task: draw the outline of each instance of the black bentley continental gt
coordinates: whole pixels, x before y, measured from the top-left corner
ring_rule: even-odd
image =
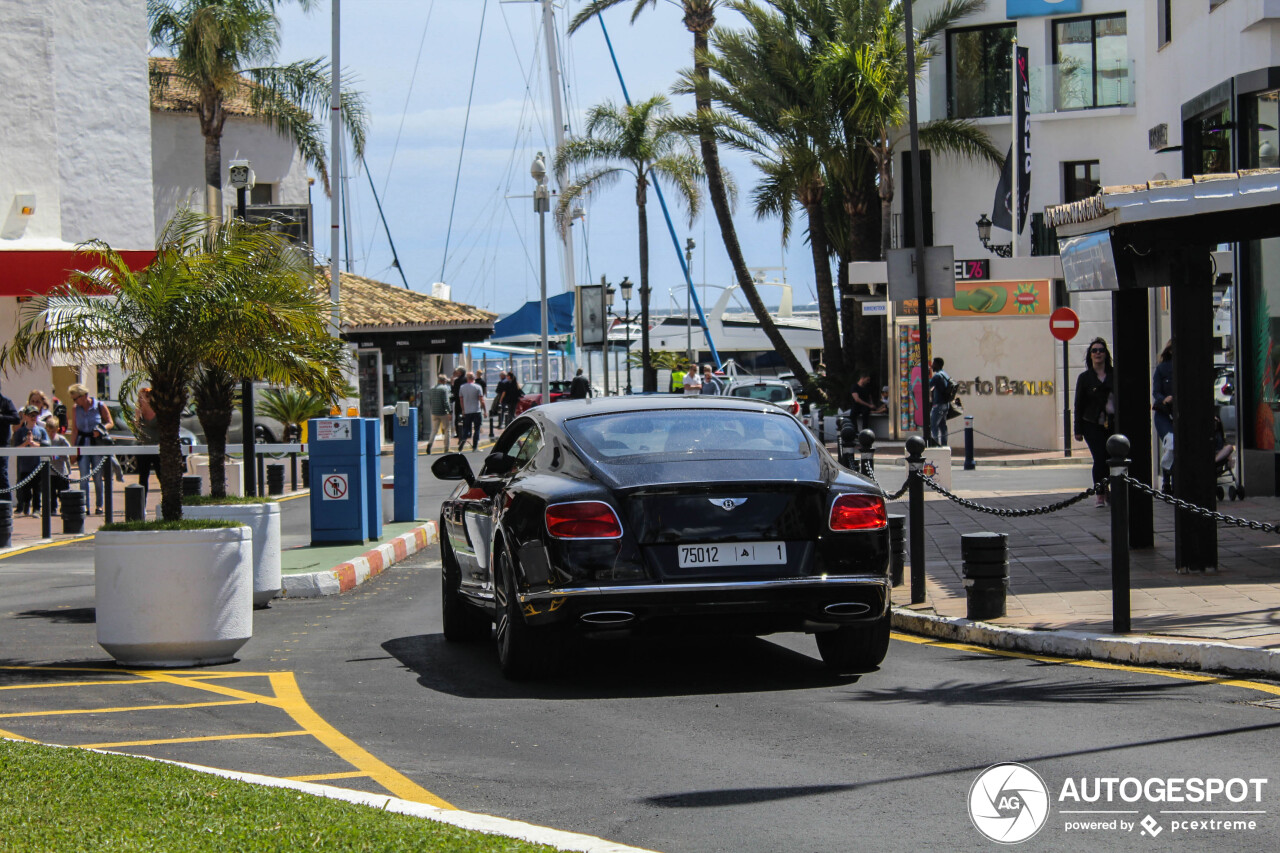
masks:
[[[889,646],[889,544],[885,503],[875,486],[839,465],[794,416],[766,402],[721,397],[636,396],[570,401],[530,409],[507,426],[476,475],[463,454],[444,455],[431,466],[436,478],[463,481],[441,507],[443,628],[448,641],[485,639],[494,623],[502,673],[512,679],[538,677],[554,666],[565,641],[593,635],[687,631],[757,635],[788,631],[814,633],[823,662],[839,672],[866,671],[881,663]]]

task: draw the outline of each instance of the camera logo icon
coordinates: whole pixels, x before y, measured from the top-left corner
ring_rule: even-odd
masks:
[[[1010,762],[994,765],[981,772],[971,787],[968,799],[968,810],[975,828],[987,838],[997,843],[1014,844],[1028,840],[1038,833],[1046,823],[1050,809],[1049,792],[1043,780],[1034,770],[1024,765]]]

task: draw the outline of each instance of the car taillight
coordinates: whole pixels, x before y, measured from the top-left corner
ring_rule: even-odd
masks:
[[[622,529],[618,517],[609,505],[599,501],[570,502],[547,506],[545,515],[548,532],[552,537],[560,539],[610,539],[622,537]]]
[[[848,494],[840,496],[833,502],[829,520],[830,529],[834,531],[881,529],[887,527],[887,512],[883,499],[875,495]]]
[[[796,415],[800,414],[800,405],[798,401],[796,401],[791,404],[790,410],[791,414]]]

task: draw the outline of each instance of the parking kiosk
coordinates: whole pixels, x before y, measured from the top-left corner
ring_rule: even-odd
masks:
[[[380,483],[376,476],[378,437],[375,429],[372,439],[374,450],[374,478],[370,479],[368,420],[359,418],[312,418],[308,423],[309,449],[311,538],[312,544],[328,542],[366,542],[372,535],[370,520],[376,516],[380,534]]]

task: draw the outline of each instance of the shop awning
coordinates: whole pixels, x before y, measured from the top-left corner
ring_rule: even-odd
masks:
[[[67,281],[71,270],[90,271],[98,265],[95,258],[71,248],[63,249],[0,249],[0,296],[15,297],[47,294],[55,287]],[[136,271],[145,267],[153,260],[156,254],[155,250],[119,251],[129,268]]]
[[[491,338],[495,340],[532,337],[541,337],[541,312],[540,301],[529,301],[510,315],[497,321]],[[548,333],[550,337],[569,335],[573,334],[574,314],[574,292],[566,292],[548,298]]]

